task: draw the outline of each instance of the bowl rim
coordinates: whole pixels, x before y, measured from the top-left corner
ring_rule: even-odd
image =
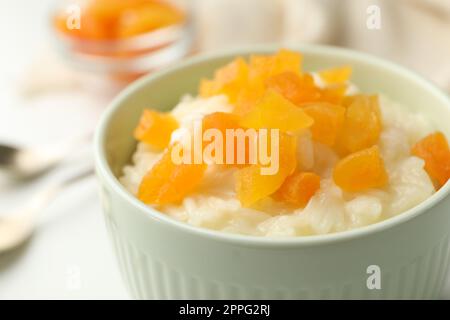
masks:
[[[410,78],[423,88],[429,91],[439,99],[450,109],[450,98],[442,91],[429,81],[418,74],[404,67],[389,61],[369,54],[347,49],[332,46],[303,44],[305,45],[256,45],[236,48],[222,51],[203,54],[186,60],[176,65],[143,77],[135,81],[122,91],[110,104],[102,116],[96,131],[94,145],[95,162],[98,176],[103,179],[118,196],[147,216],[176,229],[180,232],[184,232],[207,239],[248,246],[278,248],[300,247],[322,245],[355,239],[371,235],[395,227],[412,219],[432,208],[449,195],[450,191],[450,181],[430,197],[416,206],[402,213],[395,216],[370,225],[349,230],[329,234],[280,238],[233,234],[194,226],[177,220],[141,202],[124,187],[114,175],[107,162],[104,145],[105,135],[111,119],[115,112],[129,96],[139,89],[147,85],[158,78],[176,71],[210,60],[253,53],[268,53],[273,52],[282,47],[305,53],[342,57],[360,61],[387,69],[391,72],[397,73],[406,78]]]

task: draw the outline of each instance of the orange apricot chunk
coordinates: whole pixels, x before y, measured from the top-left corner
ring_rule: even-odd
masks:
[[[241,117],[240,125],[246,128],[250,128],[259,129],[263,128],[274,129],[278,129],[285,132],[297,132],[303,129],[311,127],[313,124],[314,120],[301,109],[275,91],[269,90],[250,112]]]
[[[166,150],[162,157],[152,168],[143,179],[138,190],[138,198],[146,204],[163,205],[179,203],[186,196],[193,191],[200,184],[207,166],[204,164],[175,164],[172,158],[172,150],[174,145]]]
[[[301,54],[290,50],[282,49],[274,55],[269,55],[265,56],[257,55],[251,56],[250,61],[250,81],[260,81],[263,83],[268,79],[273,76],[281,73],[288,72],[292,72],[299,75],[301,73],[302,61],[303,59]]]
[[[378,146],[373,146],[373,147],[359,151],[348,156],[338,162],[333,171],[333,177],[337,186],[348,192],[358,192],[374,188],[384,187],[388,181],[388,177]]]
[[[338,105],[320,102],[318,103],[313,103],[305,105],[302,108],[310,117],[314,119],[314,123],[311,128],[313,139],[328,146],[333,146],[342,127],[345,119],[345,113],[346,111],[344,107]]]
[[[184,20],[184,15],[182,11],[168,3],[151,1],[139,6],[132,7],[123,12],[117,22],[117,38],[125,38],[135,36],[141,34],[160,28],[166,27],[180,23]]]
[[[442,132],[436,132],[424,138],[412,147],[412,154],[423,159],[425,162],[425,169],[431,177],[437,181],[441,188],[450,178],[450,151],[448,141]]]
[[[270,78],[266,82],[266,87],[275,91],[279,93],[289,100],[295,104],[300,105],[303,103],[318,101],[320,98],[321,93],[319,88],[315,84],[313,79],[310,75],[306,75],[300,76],[298,74],[291,72],[283,72],[285,73],[278,74]]]
[[[165,148],[169,145],[171,138],[171,133],[179,127],[177,120],[170,114],[147,109],[144,110],[138,125],[134,132],[134,136],[137,140],[148,144],[157,149],[161,150]]]
[[[239,170],[236,174],[236,188],[237,196],[243,206],[248,207],[254,204],[260,200],[273,194],[279,189],[287,177],[293,173],[296,167],[296,137],[292,136],[288,134],[280,133],[279,140],[279,157],[278,170],[273,174],[265,174],[260,170],[264,167],[260,164],[252,165]]]
[[[80,28],[77,28],[75,24],[72,26],[72,21],[68,12],[61,12],[56,15],[54,19],[54,25],[57,30],[75,38],[90,40],[101,40],[112,39],[114,36],[114,29],[113,24],[110,20],[104,19],[100,19],[87,10],[82,10],[80,17]]]
[[[242,129],[239,125],[239,117],[235,114],[219,112],[209,114],[204,117],[202,123],[203,133],[210,129],[215,129],[219,130],[222,136],[222,153],[223,157],[222,160],[223,164],[227,163],[227,152],[233,152],[234,157],[232,163],[228,163],[230,165],[237,165],[238,146],[235,142],[233,145],[235,149],[229,150],[227,148],[227,129]],[[246,158],[243,164],[247,163],[247,159],[248,149],[241,151],[245,152]],[[244,147],[248,148],[248,144]],[[216,144],[216,141],[211,142]],[[205,144],[203,146],[205,149]],[[215,155],[215,152],[212,154]]]
[[[294,103],[299,100],[300,89],[302,82],[300,77],[296,73],[290,72],[285,72],[274,76],[270,78],[266,82],[266,88],[276,91],[282,95],[287,99]]]
[[[346,96],[342,99],[342,103],[340,104],[346,108],[347,108],[355,102],[359,100],[360,101],[361,101],[369,97],[371,97],[364,94],[357,94],[353,95]],[[372,98],[375,98],[375,96],[372,96]]]
[[[336,143],[338,152],[343,155],[350,154],[370,147],[377,143],[382,129],[381,113],[377,96],[357,95],[359,96],[355,96],[347,108],[344,124]]]
[[[80,16],[80,28],[71,28],[71,13],[65,12],[58,13],[55,17],[55,27],[59,30],[73,37],[89,40],[109,40],[134,36],[160,28],[179,23],[184,19],[184,13],[176,7],[164,2],[155,0],[90,0],[84,2]]]
[[[244,85],[239,93],[235,104],[234,105],[233,113],[237,115],[242,116],[246,114],[251,111],[258,101],[260,101],[264,95],[266,90],[262,82],[250,82]]]
[[[285,72],[276,75],[266,80],[266,88],[276,91],[295,104],[299,106],[306,103],[319,102],[327,102],[335,104],[340,104],[344,97],[347,90],[347,84],[339,84],[331,85],[325,88],[320,88],[316,85],[313,77],[309,74],[298,75],[292,72]]]
[[[275,56],[277,64],[277,73],[280,73],[288,71],[299,73],[301,73],[302,69],[303,55],[298,52],[293,51],[288,49],[280,49]]]
[[[348,88],[346,84],[335,84],[337,85],[332,85],[320,90],[321,95],[319,100],[323,102],[327,102],[335,104],[342,104],[342,103],[346,96],[345,95],[347,91],[347,87]]]
[[[274,199],[293,205],[297,207],[305,207],[309,201],[320,188],[320,176],[314,173],[308,172],[297,172],[290,176],[285,180],[283,184],[274,195]]]
[[[121,15],[122,13],[130,8],[132,8],[140,6],[150,2],[154,2],[154,0],[129,0],[125,1],[121,0],[88,0],[85,7],[88,12],[93,15],[98,19],[115,19]]]
[[[350,79],[352,72],[352,68],[348,66],[342,66],[344,67],[335,68],[321,71],[318,73],[322,80],[328,85],[342,84],[345,83],[350,80]]]
[[[239,123],[239,118],[236,114],[221,112],[216,112],[211,114],[205,115],[202,121],[203,130],[211,129],[212,128],[220,130],[225,137],[226,129],[236,129],[240,128]]]
[[[213,80],[207,80],[205,79],[201,81],[199,92],[202,97],[209,97],[222,94],[228,96],[230,103],[234,104],[236,101],[243,87],[247,84],[248,74],[248,64],[241,58],[237,58],[227,65],[216,71]]]
[[[227,166],[243,167],[256,162],[256,154],[257,150],[253,149],[254,153],[252,158],[249,151],[258,143],[259,138],[258,133],[254,130],[254,135],[250,134],[246,135],[244,131],[242,131],[244,139],[243,138],[240,142],[237,136],[238,132],[234,131],[228,134],[227,130],[246,130],[239,125],[239,116],[231,113],[216,112],[205,116],[203,119],[203,132],[209,129],[215,129],[219,130],[223,138],[223,163]],[[216,154],[213,151],[213,156]],[[231,155],[228,154],[230,151]]]
[[[67,22],[71,20],[70,15],[73,13],[65,12],[58,13],[56,17],[56,25],[59,30],[71,36],[89,40],[110,40],[116,38],[117,23],[120,19],[123,13],[130,9],[132,9],[149,2],[153,2],[150,0],[129,0],[125,1],[121,0],[91,0],[83,2],[82,11],[80,15],[80,28],[69,28]]]

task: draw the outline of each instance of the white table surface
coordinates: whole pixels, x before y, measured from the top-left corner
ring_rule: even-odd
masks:
[[[91,178],[66,191],[46,209],[42,213],[39,227],[31,240],[20,249],[0,257],[0,299],[125,299],[129,298],[120,277],[108,239],[102,218],[95,179]],[[83,95],[75,95],[69,92],[41,96],[31,99],[22,99],[17,93],[18,84],[27,65],[35,58],[36,54],[47,42],[45,13],[51,0],[0,0],[0,140],[33,145],[38,142],[64,141],[83,132],[89,132],[94,126],[108,99]],[[56,181],[70,170],[74,170],[73,164],[68,165],[40,181],[24,188],[13,188],[0,185],[0,215],[28,200],[33,192],[52,182]],[[450,286],[448,282],[442,298],[450,298]]]

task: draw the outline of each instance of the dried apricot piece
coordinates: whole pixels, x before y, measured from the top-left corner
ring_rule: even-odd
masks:
[[[314,119],[314,123],[311,129],[313,139],[328,146],[333,146],[339,133],[342,128],[345,118],[345,108],[341,106],[333,104],[320,102],[322,103],[313,103],[305,105],[302,108],[310,117]]]
[[[205,115],[202,121],[203,130],[211,129],[212,128],[220,130],[225,137],[226,129],[236,129],[240,128],[239,123],[239,118],[236,114],[221,112],[216,112],[211,114]]]
[[[343,129],[338,137],[336,145],[339,153],[344,155],[368,148],[374,145],[378,140],[382,129],[381,114],[377,96],[358,95],[353,98],[353,100],[347,108]]]
[[[344,67],[340,67],[321,71],[318,73],[322,80],[328,85],[342,84],[348,82],[350,79],[352,72],[352,68],[348,66],[342,66]]]
[[[312,126],[314,122],[312,118],[305,113],[302,109],[298,107],[278,93],[270,89],[251,111],[242,117],[240,121],[240,125],[246,128],[253,128],[258,129],[262,128],[277,129],[286,132],[296,132]]]
[[[293,205],[297,207],[305,207],[309,201],[320,188],[320,176],[314,173],[308,172],[297,172],[290,176],[285,180],[283,184],[274,195],[274,199]]]
[[[291,50],[285,49],[280,49],[275,56],[276,66],[276,73],[280,73],[288,71],[301,74],[302,68],[303,56],[299,53]]]
[[[195,189],[200,184],[207,166],[203,164],[175,164],[172,158],[172,146],[166,150],[162,157],[144,177],[140,185],[138,193],[138,198],[146,204],[162,205],[179,203],[187,195]]]
[[[91,40],[101,40],[112,39],[114,36],[114,26],[111,20],[112,19],[108,19],[95,16],[90,10],[86,9],[81,12],[80,23],[81,28],[75,28],[70,25],[72,20],[69,13],[65,12],[58,13],[55,17],[54,21],[56,29],[72,37],[77,38]]]
[[[286,98],[294,103],[298,100],[298,97],[300,93],[300,89],[302,82],[300,77],[298,74],[291,72],[284,72],[271,77],[266,82],[266,87],[273,90],[278,92]]]
[[[137,140],[148,144],[156,148],[161,150],[165,148],[169,145],[171,139],[171,135],[173,131],[177,129],[179,125],[176,119],[171,115],[167,113],[162,113],[157,111],[145,109],[147,110],[144,110],[138,125],[134,132],[134,135]]]
[[[217,112],[204,116],[202,125],[203,129],[203,133],[210,129],[218,129],[222,137],[222,155],[221,160],[223,164],[234,165],[238,165],[238,151],[244,152],[245,157],[243,165],[248,163],[248,150],[249,144],[245,145],[246,150],[238,150],[238,145],[235,140],[233,143],[234,148],[230,150],[227,149],[227,130],[232,129],[232,130],[241,129],[239,125],[239,118],[236,114]],[[233,152],[234,157],[232,159],[232,163],[227,163],[227,152]],[[217,145],[215,145],[212,153],[213,158],[215,156],[215,152]],[[210,143],[217,143],[217,141],[214,141]],[[205,143],[202,147],[205,148]]]
[[[313,77],[309,74],[305,74],[300,76],[298,74],[291,72],[285,72],[271,77],[266,82],[266,87],[279,93],[292,102],[297,105],[299,105],[310,102],[320,101],[323,94],[321,89],[315,85]]]
[[[246,114],[251,111],[258,101],[264,96],[265,90],[264,86],[260,83],[249,83],[243,87],[241,91],[240,91],[235,104],[234,107],[233,113],[237,115],[242,116]]]
[[[321,89],[320,94],[320,101],[336,104],[342,104],[343,100],[345,99],[345,95],[347,91],[347,87],[348,88],[346,84],[337,84],[335,85],[329,86],[323,89]]]
[[[98,19],[115,19],[121,15],[125,11],[131,8],[134,8],[143,5],[147,3],[152,2],[151,0],[129,0],[125,1],[121,0],[91,0],[86,2],[86,9],[89,13],[93,15]]]
[[[274,55],[270,55],[266,56],[255,55],[250,58],[250,81],[260,81],[263,83],[268,79],[273,76],[285,72],[292,72],[299,75],[301,72],[302,61],[303,59],[301,54],[290,50],[282,49]]]
[[[89,1],[84,1],[80,18],[80,22],[81,28],[70,28],[71,19],[70,13],[64,12],[58,13],[55,18],[55,25],[57,29],[71,36],[84,39],[93,40],[107,40],[130,37],[160,28],[178,23],[184,19],[184,15],[182,11],[171,5],[162,1],[148,0],[93,0]]]
[[[213,80],[202,80],[200,87],[200,95],[203,97],[209,97],[222,94],[227,96],[233,105],[236,101],[243,87],[247,84],[248,76],[248,64],[241,58],[237,58],[227,65],[216,71],[215,75]]]
[[[271,195],[279,189],[287,177],[293,173],[296,167],[296,137],[286,134],[280,133],[279,140],[279,165],[276,173],[270,175],[262,173],[261,169],[263,168],[261,164],[252,165],[239,170],[236,175],[236,188],[237,196],[243,206],[248,207],[254,204],[260,200]]]
[[[127,8],[117,21],[117,36],[120,38],[124,38],[134,36],[157,29],[177,24],[183,21],[184,15],[182,11],[168,3],[150,1],[138,6]]]
[[[373,147],[359,151],[348,156],[338,162],[334,169],[333,176],[336,185],[348,192],[358,192],[373,188],[377,188],[385,186],[388,181],[388,177],[378,146],[373,146]]]
[[[424,138],[415,145],[412,149],[412,154],[423,159],[425,162],[425,169],[431,177],[437,181],[440,187],[444,185],[450,178],[450,151],[448,141],[442,132],[436,132]]]
[[[121,18],[121,17],[127,10],[137,8],[149,1],[147,0],[131,0],[127,1],[119,0],[96,0],[94,1],[87,1],[86,5],[81,13],[81,27],[79,30],[78,35],[84,39],[99,40],[109,40],[117,37],[117,23]],[[76,29],[69,31],[72,35]]]
[[[342,100],[342,106],[346,107],[347,108],[355,102],[355,101],[367,99],[367,95],[363,94],[357,94],[353,95],[345,96]]]
[[[276,73],[276,64],[274,56],[268,55],[251,55],[249,61],[249,71],[250,71],[249,75],[251,80],[258,80],[265,79]]]

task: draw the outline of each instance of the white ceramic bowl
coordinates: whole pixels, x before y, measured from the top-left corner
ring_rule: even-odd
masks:
[[[248,49],[196,58],[175,67],[139,80],[123,92],[112,104],[104,116],[98,129],[96,139],[96,162],[107,226],[124,279],[133,297],[143,299],[272,299],[323,298],[437,298],[444,282],[449,260],[450,208],[450,183],[419,206],[388,220],[355,230],[335,234],[287,239],[273,239],[231,235],[194,227],[177,221],[144,205],[122,187],[117,178],[125,164],[129,162],[136,145],[131,134],[144,107],[172,108],[183,94],[195,92],[199,79],[212,74],[213,70],[238,55],[273,52],[275,48],[249,48]],[[353,81],[364,91],[383,93],[415,111],[419,110],[449,137],[450,103],[448,97],[422,78],[401,67],[365,54],[336,48],[315,46],[294,47],[305,55],[305,69],[312,70],[345,64],[353,65],[354,71]],[[379,266],[381,289],[369,289],[366,282],[374,279],[367,273],[369,266]]]

